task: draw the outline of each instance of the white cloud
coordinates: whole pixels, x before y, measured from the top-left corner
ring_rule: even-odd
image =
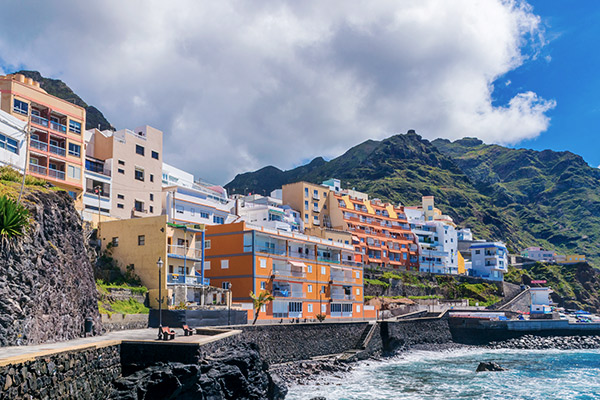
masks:
[[[64,80],[88,102],[97,106],[118,129],[147,123],[165,131],[165,160],[207,179],[224,184],[237,173],[272,164],[286,169],[305,159],[320,155],[331,157],[368,138],[380,139],[412,128],[427,138],[476,136],[488,142],[508,144],[535,137],[548,128],[549,120],[546,114],[555,104],[530,92],[519,93],[505,105],[492,106],[493,81],[535,56],[544,42],[540,21],[527,4],[518,1],[432,0],[359,2],[342,0],[336,2],[304,1],[265,1],[258,4],[233,0],[213,2],[180,1],[175,5],[158,1],[123,1],[72,2],[66,1],[49,4],[32,1],[13,2],[2,11],[12,16],[0,26],[0,57],[9,67],[24,66]]]

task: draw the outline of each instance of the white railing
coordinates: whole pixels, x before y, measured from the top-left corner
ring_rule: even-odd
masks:
[[[53,178],[61,180],[65,180],[65,173],[62,171],[51,168],[49,168],[48,171],[48,176]]]

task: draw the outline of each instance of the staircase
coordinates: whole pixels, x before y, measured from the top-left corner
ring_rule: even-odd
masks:
[[[508,302],[505,304],[499,307],[498,310],[507,311],[512,311],[512,307],[520,302],[522,301],[520,300],[525,300],[526,298],[530,298],[530,291],[531,290],[527,289],[520,293]],[[526,311],[524,310],[519,310],[522,311]]]
[[[374,321],[368,324],[363,331],[360,337],[355,345],[353,349],[348,350],[341,355],[338,359],[340,361],[347,362],[355,358],[360,358],[365,349],[366,349],[374,334],[378,327],[378,324]]]

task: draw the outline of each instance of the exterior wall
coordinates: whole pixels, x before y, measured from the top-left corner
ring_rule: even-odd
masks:
[[[539,247],[530,247],[525,249],[521,253],[521,257],[529,258],[538,261],[542,261],[553,262],[555,259],[555,252],[545,250]]]
[[[168,264],[167,253],[167,241],[166,216],[153,217],[119,220],[101,223],[99,236],[102,240],[102,250],[106,250],[108,245],[113,258],[117,263],[122,272],[126,272],[127,266],[133,264],[135,274],[139,276],[143,285],[149,289],[149,298],[151,307],[157,307],[158,290],[159,284],[157,262],[159,258],[164,262],[161,279],[162,295],[166,297]],[[140,235],[144,235],[144,245],[138,245],[138,239]],[[118,241],[118,246],[111,245],[115,237]]]
[[[106,151],[107,141],[112,141],[112,191],[111,195],[112,203],[112,215],[120,219],[161,215],[162,211],[162,188],[161,184],[162,174],[162,132],[149,126],[135,128],[135,132],[127,129],[114,132],[111,136],[96,142],[96,158],[100,158]],[[135,200],[143,202],[143,212],[134,211]],[[143,169],[144,175],[144,181],[135,178],[136,169]],[[136,146],[143,146],[145,155],[136,154]],[[158,152],[158,159],[152,158],[152,151]]]
[[[351,246],[333,243],[327,240],[295,233],[287,233],[251,226],[243,222],[226,225],[207,227],[206,241],[210,241],[210,248],[206,248],[206,259],[211,268],[205,271],[213,286],[217,286],[232,282],[233,302],[251,303],[249,292],[269,291],[275,296],[275,300],[267,305],[259,315],[259,319],[305,318],[312,319],[321,313],[331,318],[359,318],[364,315],[363,300],[363,274],[359,263],[354,262],[355,254]],[[223,260],[227,260],[228,268],[222,268]],[[349,304],[341,307],[338,313],[338,304]],[[290,302],[294,304],[291,310]],[[249,318],[253,317],[249,311]]]
[[[558,263],[565,264],[569,264],[583,262],[587,261],[585,255],[557,255],[556,258],[556,262]]]
[[[310,228],[316,226],[323,226],[324,220],[324,206],[327,202],[330,191],[330,187],[304,182],[297,182],[282,186],[282,203],[290,206],[295,210],[299,211],[305,228]]]
[[[26,155],[25,148],[26,144],[24,131],[28,125],[25,122],[15,117],[4,111],[0,110],[0,166],[10,166],[17,169],[22,170],[26,163]]]
[[[68,191],[76,201],[77,209],[82,209],[81,195],[83,188],[84,145],[83,134],[85,130],[86,113],[84,108],[78,106],[48,94],[38,86],[40,84],[19,74],[0,77],[0,91],[2,98],[0,104],[2,110],[24,121],[31,119],[29,151],[28,158],[28,173],[47,180]],[[25,104],[26,110],[15,107],[15,99]],[[79,125],[79,129],[71,127],[71,122]],[[79,145],[79,155],[75,149]],[[71,145],[74,150],[69,152]]]
[[[502,281],[504,274],[508,269],[508,259],[506,247],[501,243],[480,243],[471,246],[472,262],[472,272],[475,276],[493,280]]]

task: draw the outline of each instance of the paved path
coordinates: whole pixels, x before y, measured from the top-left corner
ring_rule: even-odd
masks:
[[[108,346],[117,345],[123,342],[140,342],[162,344],[175,344],[190,345],[194,344],[201,345],[239,333],[239,331],[217,331],[210,335],[201,335],[183,336],[183,331],[180,329],[174,329],[176,332],[176,339],[168,341],[160,341],[156,339],[158,331],[156,328],[109,332],[105,335],[74,339],[68,341],[27,346],[22,346],[0,347],[0,366],[28,361],[39,357],[62,352],[75,350],[79,350],[91,347],[99,348]]]

